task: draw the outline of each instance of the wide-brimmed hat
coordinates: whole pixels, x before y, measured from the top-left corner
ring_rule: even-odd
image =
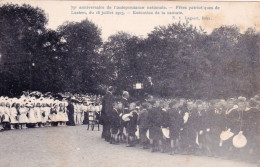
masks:
[[[170,138],[170,134],[169,129],[165,128],[162,128],[162,132],[165,137],[166,138]]]
[[[240,96],[238,98],[239,102],[246,102],[246,97]]]
[[[234,134],[233,131],[232,133],[230,128],[225,131],[222,131],[220,135],[220,139],[223,141],[230,139]]]
[[[235,136],[234,137],[232,141],[233,142],[233,146],[237,148],[241,148],[245,147],[247,143],[247,139],[246,138],[243,134],[243,131],[241,131]]]

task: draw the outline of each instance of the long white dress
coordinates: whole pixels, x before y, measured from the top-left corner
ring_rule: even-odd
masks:
[[[50,110],[51,108],[47,106],[45,107],[43,107],[43,109],[45,113],[45,121],[47,122],[51,122],[50,118],[49,120]]]
[[[0,122],[1,124],[3,113],[4,115],[4,107],[2,106],[0,106]]]
[[[42,122],[41,108],[39,107],[35,107],[34,110],[35,110],[36,122],[38,123]]]
[[[59,122],[63,122],[65,118],[63,111],[60,107],[59,107],[57,111],[58,111],[56,117],[56,121]]]
[[[40,109],[41,117],[41,121],[42,123],[46,123],[48,118],[49,117],[46,117],[45,107],[41,107]],[[46,120],[46,118],[47,118],[47,119]]]
[[[28,123],[29,121],[28,122],[28,117],[26,115],[28,111],[28,109],[24,107],[23,107],[19,109],[20,113],[20,115],[18,117],[18,122],[21,123]]]
[[[17,114],[17,109],[15,107],[11,107],[10,110],[10,120],[11,124],[17,124],[18,123],[17,116],[18,112]]]
[[[35,108],[30,108],[28,112],[28,123],[32,123],[33,124],[37,123],[36,117],[36,113]]]
[[[53,109],[56,110],[57,114],[55,113],[53,113],[49,114],[49,119],[50,117],[51,122],[58,122],[59,120],[58,116],[59,118],[58,114],[58,110],[59,112],[58,108]]]
[[[10,111],[10,107],[4,107],[3,110],[2,122],[10,122],[10,115],[11,115]]]

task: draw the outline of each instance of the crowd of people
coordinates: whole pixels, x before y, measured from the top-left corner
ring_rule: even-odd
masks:
[[[2,96],[0,98],[0,130],[4,130],[23,129],[37,127],[62,126],[70,125],[73,126],[77,125],[88,124],[88,112],[100,113],[101,107],[96,101],[91,100],[97,97],[86,96],[83,98],[77,98],[73,96],[66,97],[66,96],[58,98],[49,94],[42,94],[38,92],[37,94],[30,94],[26,93],[21,96],[17,98],[10,98]]]
[[[113,95],[113,89],[111,88],[104,97],[102,102],[101,119],[103,126],[102,138],[106,141],[112,144],[127,143],[127,147],[133,147],[138,144],[144,149],[151,149],[151,152],[161,151],[162,152],[167,152],[171,154],[204,154],[208,156],[233,156],[237,158],[245,157],[249,156],[256,159],[259,154],[258,146],[259,138],[259,107],[260,99],[258,95],[248,99],[241,96],[237,98],[206,100],[176,99],[157,99],[150,95],[146,94],[143,100],[139,101],[132,100],[127,91],[124,91],[122,97],[118,98]]]
[[[77,95],[72,95],[58,98],[49,94],[26,95],[16,98],[0,97],[0,129],[22,129],[35,127],[64,126],[68,125],[73,126],[77,125],[88,124],[95,119],[103,125],[102,137],[109,143],[114,144],[127,143],[127,147],[133,147],[139,145],[144,149],[150,149],[152,153],[158,151],[172,154],[205,154],[209,156],[239,156],[250,157],[256,160],[259,153],[258,145],[259,139],[259,111],[260,99],[258,95],[250,98],[246,98],[241,96],[236,98],[207,100],[177,99],[170,99],[156,98],[149,94],[145,94],[143,99],[132,98],[127,91],[124,91],[121,97],[113,96],[113,89],[111,86],[104,97],[98,96],[93,97],[89,96],[80,97]],[[92,120],[89,119],[93,116]]]
[[[22,96],[17,98],[0,97],[0,107],[1,129],[24,129],[30,127],[38,127],[51,126],[55,125],[64,126],[68,120],[68,116],[66,108],[68,104],[67,101],[63,101],[51,98],[52,97],[42,97],[38,98],[29,96]]]

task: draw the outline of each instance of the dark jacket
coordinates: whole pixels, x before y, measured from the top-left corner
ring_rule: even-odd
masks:
[[[133,110],[133,115],[134,116],[130,117],[130,120],[128,126],[129,134],[130,136],[134,136],[137,129],[137,123],[138,115],[135,110],[134,112]]]
[[[142,109],[144,110],[141,110],[138,117],[137,124],[138,124],[140,129],[142,128],[143,129],[147,129],[149,125],[148,118],[148,111],[146,109]]]
[[[162,133],[161,126],[163,125],[162,120],[162,112],[163,112],[161,108],[159,107],[154,107],[150,110],[149,110],[148,114],[149,130],[149,138],[154,139],[152,140],[157,140],[161,139],[163,135]]]
[[[68,113],[68,118],[69,120],[67,124],[71,126],[75,126],[74,117],[74,107],[72,103],[69,103],[67,107]]]
[[[155,127],[153,126],[160,127],[162,126],[162,112],[160,107],[153,107],[148,113],[148,117],[149,127]]]
[[[109,119],[108,121],[109,115],[112,112],[113,108],[113,101],[114,101],[112,93],[109,92],[103,97],[102,102],[102,106],[100,119],[100,123],[104,125],[105,124],[109,124]]]

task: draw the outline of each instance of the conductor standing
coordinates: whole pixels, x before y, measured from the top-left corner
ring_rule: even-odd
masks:
[[[114,100],[112,92],[113,92],[113,88],[111,85],[107,90],[106,94],[103,99],[102,102],[101,118],[100,118],[103,125],[102,138],[105,138],[105,141],[109,142],[111,137],[110,128],[110,123],[109,118],[111,113],[113,109],[113,102]]]

